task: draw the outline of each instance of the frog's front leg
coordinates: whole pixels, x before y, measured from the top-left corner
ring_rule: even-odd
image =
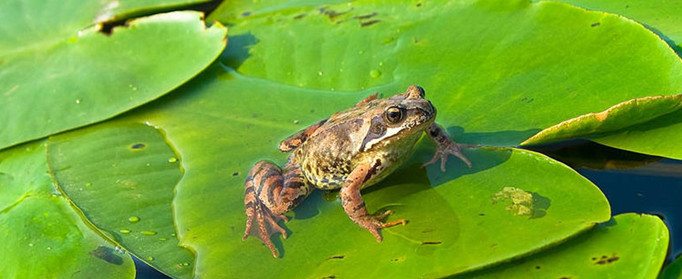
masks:
[[[427,133],[432,140],[437,143],[437,150],[436,152],[430,161],[425,163],[424,166],[432,164],[438,161],[438,159],[441,159],[441,170],[445,173],[445,167],[448,155],[450,154],[454,155],[464,162],[469,167],[473,166],[472,165],[468,158],[460,151],[462,146],[468,147],[469,146],[459,144],[453,141],[438,124],[432,123],[430,127],[428,128]]]
[[[247,216],[245,233],[242,240],[245,240],[252,232],[252,227],[255,220],[257,223],[258,235],[263,243],[271,250],[274,257],[278,257],[275,249],[270,239],[270,235],[278,231],[286,238],[286,231],[276,223],[279,219],[288,221],[283,214],[294,208],[304,200],[310,193],[314,189],[305,180],[301,172],[299,162],[293,155],[285,166],[284,175],[278,166],[269,161],[260,161],[250,170],[245,183],[245,187],[244,202]]]
[[[394,226],[398,224],[407,224],[403,219],[387,223],[380,221],[393,213],[389,210],[379,215],[370,215],[367,211],[360,192],[362,185],[372,177],[376,169],[379,165],[381,161],[377,161],[372,164],[362,164],[358,166],[353,170],[344,183],[340,191],[340,196],[344,210],[349,217],[357,224],[366,229],[375,236],[378,242],[382,242],[382,238],[379,233],[378,229]]]

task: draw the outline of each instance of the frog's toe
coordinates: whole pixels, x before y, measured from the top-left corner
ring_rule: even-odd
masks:
[[[395,221],[385,223],[381,221],[393,213],[391,210],[388,210],[383,213],[378,215],[372,216],[366,216],[365,220],[361,220],[357,223],[359,224],[370,232],[376,238],[377,242],[382,242],[382,237],[379,231],[381,229],[398,225],[399,224],[405,225],[407,222],[406,220],[402,219]]]
[[[271,210],[266,207],[262,202],[257,201],[255,202],[246,204],[246,213],[247,217],[245,233],[242,239],[245,240],[251,235],[255,235],[260,238],[263,243],[270,249],[274,257],[278,257],[277,251],[274,246],[270,238],[270,236],[278,231],[286,238],[287,234],[284,228],[282,228],[276,221],[281,219],[286,221],[288,219],[283,215],[273,214]],[[256,221],[258,234],[254,234],[252,230],[254,221]]]

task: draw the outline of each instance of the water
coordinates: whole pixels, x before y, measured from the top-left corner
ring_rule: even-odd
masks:
[[[585,141],[575,141],[566,143],[545,146],[533,149],[565,163],[572,167],[599,187],[610,202],[612,215],[630,212],[645,213],[659,216],[666,224],[670,233],[670,244],[667,261],[671,261],[682,253],[682,203],[679,202],[682,197],[682,161],[650,156],[616,149]]]

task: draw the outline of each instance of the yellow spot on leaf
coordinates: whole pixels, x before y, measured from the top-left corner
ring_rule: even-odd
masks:
[[[516,187],[504,187],[504,188],[492,196],[492,200],[493,204],[504,201],[511,201],[511,204],[504,208],[515,216],[528,216],[532,218],[538,218],[544,216],[546,212],[545,211],[549,206],[550,200],[534,193],[528,192]]]

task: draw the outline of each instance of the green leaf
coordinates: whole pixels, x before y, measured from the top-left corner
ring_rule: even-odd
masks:
[[[136,141],[116,146],[94,138],[105,133],[124,134],[126,138],[137,138],[127,127],[133,123],[146,123],[163,131],[167,141],[172,143],[181,157],[185,175],[175,189],[175,218],[181,242],[197,253],[195,276],[214,277],[225,273],[224,266],[231,266],[230,275],[238,277],[288,276],[296,274],[308,277],[367,275],[369,269],[374,275],[443,276],[481,267],[550,246],[609,218],[609,206],[602,193],[591,183],[564,165],[536,153],[517,149],[481,148],[465,151],[475,166],[470,170],[461,162],[451,161],[445,174],[437,168],[421,169],[420,165],[431,157],[434,145],[424,141],[403,168],[383,182],[365,192],[364,196],[370,212],[390,208],[396,212],[392,218],[408,218],[409,225],[384,230],[384,241],[378,244],[367,231],[350,222],[336,197],[325,201],[316,193],[290,215],[294,219],[284,225],[291,231],[288,239],[274,239],[283,257],[275,260],[257,238],[241,241],[245,222],[243,207],[243,185],[246,171],[259,159],[274,159],[281,164],[287,156],[276,151],[277,142],[303,126],[294,123],[312,123],[361,99],[369,93],[341,94],[291,87],[243,76],[216,66],[163,100],[112,121],[94,126],[86,132],[71,132],[60,136],[73,142],[74,148],[63,149],[64,154],[81,150],[101,150],[102,154],[114,153],[110,148],[121,150]],[[99,156],[102,165],[144,162],[145,155],[125,150],[126,157]],[[94,171],[78,170],[72,165],[71,172],[97,177],[106,176]],[[115,208],[99,205],[104,215],[116,215]],[[154,173],[148,175],[149,181],[154,181],[162,175]],[[141,238],[149,244],[158,240]],[[172,183],[155,187],[173,187]],[[138,188],[141,194],[148,190]]]
[[[440,121],[457,127],[454,134],[465,143],[514,146],[541,130],[561,121],[591,112],[604,110],[617,103],[651,95],[668,95],[682,92],[682,62],[664,41],[642,26],[625,18],[602,12],[592,12],[555,2],[528,3],[524,1],[462,1],[436,4],[418,1],[372,1],[368,0],[327,6],[322,9],[303,7],[285,9],[237,20],[231,28],[230,45],[220,60],[242,74],[299,87],[342,91],[371,90],[383,92],[400,92],[410,84],[421,84],[441,114]]]
[[[559,2],[563,2],[593,10],[603,11],[618,14],[635,20],[643,24],[667,41],[673,46],[677,45],[678,54],[682,49],[682,18],[678,15],[682,14],[682,4],[678,1],[667,1],[661,0],[657,1],[645,0],[632,0],[627,2],[615,0],[559,0]]]
[[[114,28],[111,35],[100,33],[100,24],[87,29],[79,22],[66,20],[40,24],[32,19],[44,17],[41,12],[49,12],[48,19],[72,16],[72,10],[80,11],[89,5],[72,2],[61,4],[52,11],[48,6],[33,7],[33,2],[3,1],[0,5],[0,18],[11,23],[0,30],[0,121],[3,125],[0,129],[0,149],[5,147],[106,119],[157,98],[188,80],[214,60],[224,47],[226,29],[218,24],[207,29],[201,19],[202,15],[196,12],[178,12],[156,15],[129,21],[126,26]],[[56,30],[36,27],[57,25]]]
[[[663,271],[659,277],[661,279],[678,279],[682,278],[682,258],[678,257],[675,261],[669,264]]]
[[[219,19],[225,22],[234,22],[243,18],[262,15],[275,11],[292,8],[313,8],[325,4],[330,4],[348,2],[348,0],[290,0],[268,1],[238,0],[232,1],[224,1],[213,11],[209,17],[209,20]]]
[[[179,157],[165,141],[162,133],[152,127],[141,124],[132,124],[109,129],[81,129],[74,132],[51,137],[48,143],[48,161],[52,172],[61,189],[95,226],[104,231],[115,241],[142,260],[153,265],[163,272],[177,278],[191,278],[194,255],[188,250],[178,246],[173,217],[172,203],[175,186],[182,177],[182,172]]]
[[[526,258],[489,269],[460,276],[454,278],[656,278],[665,259],[668,246],[668,230],[664,223],[656,216],[627,213],[615,216],[611,221],[597,226],[589,232],[581,235],[561,245]]]
[[[5,278],[134,278],[135,272],[134,265],[129,255],[121,252],[94,231],[89,226],[56,189],[49,176],[45,159],[45,142],[36,142],[0,152],[0,241],[3,247],[0,251],[1,264],[0,273]]]
[[[577,138],[589,139],[608,146],[646,154],[682,159],[682,153],[677,146],[680,139],[680,130],[682,126],[681,117],[682,95],[675,95],[671,96],[655,96],[636,99],[618,104],[602,112],[596,113],[591,113],[567,120],[542,131],[525,141],[520,145],[532,145]]]

